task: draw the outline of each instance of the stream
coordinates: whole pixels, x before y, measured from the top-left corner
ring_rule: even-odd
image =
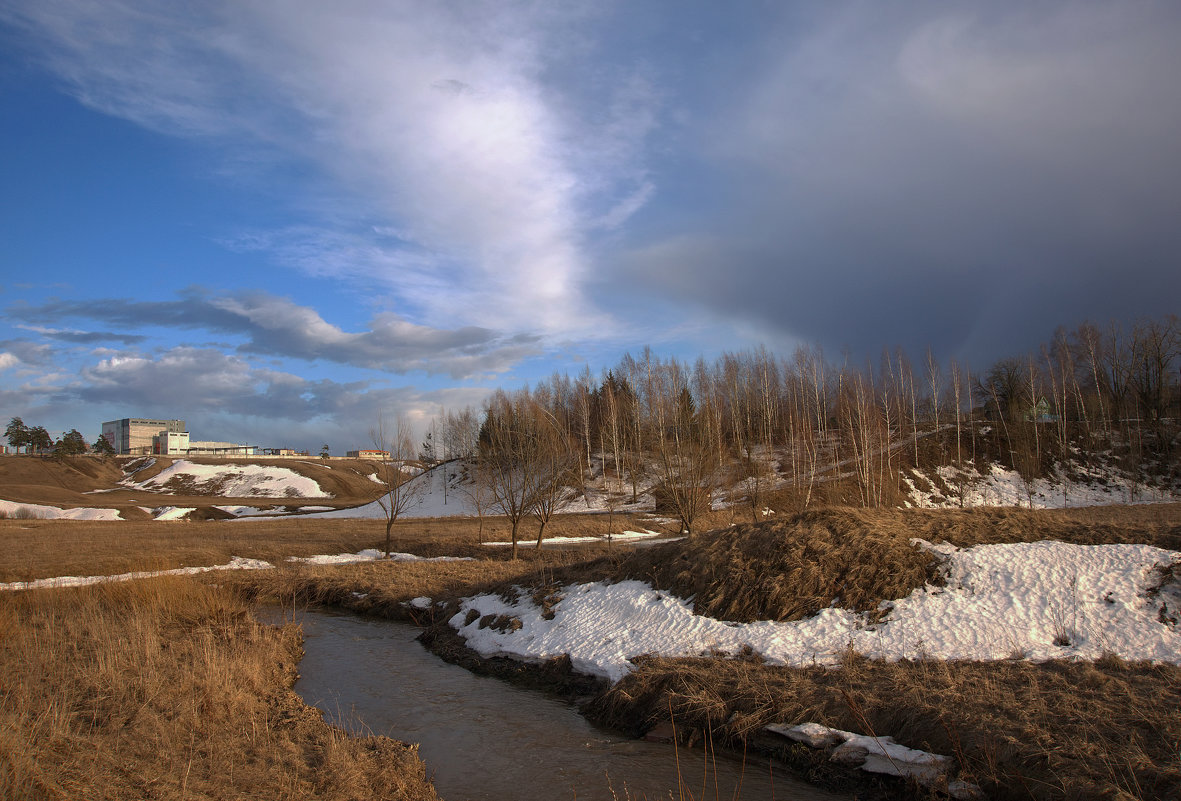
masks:
[[[419,754],[444,801],[512,801],[516,799],[576,799],[580,801],[615,801],[670,798],[811,801],[840,798],[793,779],[785,769],[759,761],[747,766],[729,754],[705,755],[705,751],[635,740],[594,727],[573,707],[556,699],[448,664],[415,641],[420,630],[407,624],[327,611],[308,611],[296,614],[305,635],[305,652],[295,689],[305,702],[324,710],[327,720],[357,733],[371,733],[420,744]],[[678,792],[678,770],[685,790]]]

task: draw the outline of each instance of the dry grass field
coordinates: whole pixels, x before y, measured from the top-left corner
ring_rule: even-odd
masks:
[[[254,798],[397,799],[429,801],[436,797],[413,748],[385,738],[355,738],[329,726],[290,690],[301,650],[298,630],[259,625],[235,595],[185,578],[160,578],[84,588],[3,593],[0,603],[0,799],[185,799]]]
[[[345,553],[384,546],[384,521],[370,519],[326,520],[294,516],[275,519],[195,522],[117,521],[110,522],[0,519],[0,583],[61,576],[113,575],[126,572],[224,564],[233,556],[262,559],[280,566],[287,557]],[[493,560],[505,558],[507,549],[482,546],[479,520],[463,518],[399,520],[394,529],[393,549],[423,556],[475,556]],[[571,515],[558,517],[547,526],[547,537],[603,535],[611,524],[606,515]],[[505,541],[511,528],[499,519],[486,519],[482,527],[484,542]],[[616,531],[646,525],[630,516],[616,514],[613,523]]]

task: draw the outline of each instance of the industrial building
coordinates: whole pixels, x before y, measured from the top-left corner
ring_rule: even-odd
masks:
[[[359,450],[347,451],[345,455],[349,458],[384,460],[390,460],[390,452],[383,450],[373,449],[365,450]]]
[[[191,440],[184,421],[177,419],[164,420],[133,418],[126,418],[119,420],[103,422],[102,433],[117,454],[126,455],[146,455],[150,454],[194,456],[220,456],[224,455],[245,456],[256,456],[257,446],[226,442]]]

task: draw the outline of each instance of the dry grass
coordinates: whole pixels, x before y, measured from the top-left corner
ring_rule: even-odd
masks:
[[[794,748],[760,731],[766,724],[814,721],[853,732],[889,734],[908,746],[954,756],[960,767],[960,777],[981,785],[989,797],[1001,799],[1177,799],[1181,794],[1181,667],[1131,663],[1112,658],[1097,662],[878,662],[850,656],[839,669],[771,667],[753,662],[709,659],[644,659],[635,671],[594,703],[591,714],[603,722],[640,731],[673,714],[682,730],[710,731],[714,738],[740,748],[749,741]]]
[[[903,597],[932,577],[932,557],[911,547],[907,532],[879,527],[877,514],[844,508],[803,513],[787,519],[755,524],[745,524],[693,536],[687,540],[640,552],[622,565],[622,571],[684,597],[693,597],[696,611],[719,619],[740,621],[800,619],[831,605],[861,610],[874,610],[880,600]]]
[[[335,567],[295,566],[288,565],[274,571],[247,571],[221,575],[216,580],[237,589],[246,596],[290,606],[331,605],[363,613],[426,624],[430,615],[405,604],[421,596],[443,601],[483,593],[510,593],[513,586],[550,587],[569,582],[605,579],[613,573],[617,560],[608,554],[605,546],[566,550],[523,551],[517,560],[508,559],[506,554],[470,561],[424,562],[368,562]]]
[[[414,748],[383,738],[352,738],[329,726],[290,691],[300,647],[296,629],[260,626],[233,595],[186,579],[158,579],[92,588],[4,594],[0,606],[0,797],[18,799],[127,798],[366,798],[435,799]]]
[[[24,581],[62,575],[110,575],[134,571],[171,569],[186,566],[224,564],[233,556],[256,558],[278,563],[290,556],[355,552],[384,545],[384,521],[375,520],[339,520],[292,517],[276,519],[215,522],[103,522],[44,520],[0,520],[0,582]],[[401,521],[394,528],[394,549],[425,556],[468,555],[497,559],[508,557],[504,550],[479,545],[479,522],[475,519],[445,518]],[[610,525],[605,515],[573,515],[556,517],[547,528],[547,536],[603,535]],[[486,520],[483,537],[487,541],[507,540],[510,529],[502,520]],[[629,516],[615,515],[615,528],[638,525]]]

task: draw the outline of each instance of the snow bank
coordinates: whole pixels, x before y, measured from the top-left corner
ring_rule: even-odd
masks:
[[[871,624],[867,615],[832,607],[808,619],[786,622],[729,623],[693,614],[691,604],[638,581],[567,586],[549,621],[525,592],[512,604],[493,594],[466,598],[450,623],[482,656],[504,655],[525,660],[541,660],[568,654],[576,671],[617,681],[631,669],[630,659],[640,655],[687,656],[752,649],[773,664],[800,666],[812,664],[835,665],[849,648],[875,659],[927,658],[972,660],[1077,658],[1094,659],[1110,651],[1128,660],[1148,660],[1181,664],[1181,633],[1158,617],[1160,601],[1146,597],[1156,567],[1181,562],[1181,553],[1142,545],[1079,546],[1055,542],[986,545],[964,550],[926,545],[947,560],[947,586],[920,588],[904,599],[884,605],[888,613],[883,623]],[[514,631],[479,626],[478,617],[504,615],[521,621]],[[475,610],[478,618],[467,624],[468,610]]]
[[[332,497],[322,490],[316,481],[285,467],[249,464],[196,464],[184,459],[176,461],[155,476],[138,483],[128,478],[121,482],[126,487],[158,492],[166,491],[165,486],[174,479],[191,482],[194,492],[215,494],[228,497],[323,498]]]
[[[114,509],[92,508],[83,507],[67,509],[51,506],[27,503],[22,503],[0,500],[0,511],[4,512],[10,517],[15,517],[19,510],[24,510],[39,519],[57,519],[95,521],[111,521],[122,520],[118,510]]]
[[[108,582],[124,581],[170,575],[188,575],[220,570],[241,570],[266,569],[274,567],[266,561],[239,557],[232,557],[230,562],[222,565],[180,568],[176,569],[156,571],[142,571],[106,576],[69,576],[48,578],[25,582],[0,583],[0,590],[15,590],[70,587],[82,586]]]

